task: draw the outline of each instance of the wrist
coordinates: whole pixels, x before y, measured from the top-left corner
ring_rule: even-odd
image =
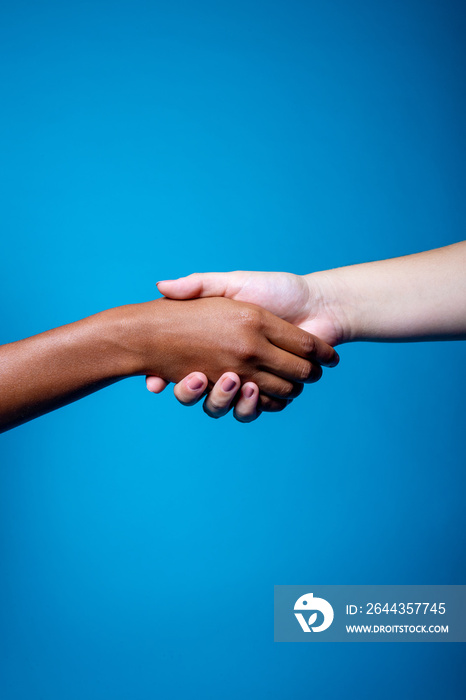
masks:
[[[316,272],[303,276],[309,288],[309,313],[317,319],[325,320],[328,342],[333,345],[337,345],[355,340],[359,335],[360,318],[359,320],[360,305],[357,301],[357,293],[354,285],[351,281],[352,274],[348,274],[349,267]]]
[[[106,310],[93,317],[96,321],[99,335],[99,341],[98,346],[104,355],[109,374],[121,378],[146,374],[147,356],[146,348],[149,336],[154,346],[154,332],[150,333],[141,310],[142,304],[132,304]]]
[[[166,375],[169,369],[167,359],[173,349],[179,341],[182,330],[173,313],[173,305],[181,303],[164,298],[136,304],[128,305],[111,310],[116,314],[112,322],[115,341],[119,349],[120,362],[125,371],[127,376],[148,375],[155,375],[171,381]]]

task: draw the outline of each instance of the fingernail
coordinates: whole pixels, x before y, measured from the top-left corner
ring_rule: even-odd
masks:
[[[228,377],[223,381],[222,385],[222,389],[226,392],[230,392],[236,385],[236,383],[232,378]]]
[[[197,377],[193,377],[186,382],[189,389],[193,391],[197,391],[198,390],[203,386],[203,382],[198,378]]]
[[[250,398],[252,397],[254,393],[254,389],[252,387],[248,386],[247,386],[243,388],[243,393],[245,397],[246,398]]]

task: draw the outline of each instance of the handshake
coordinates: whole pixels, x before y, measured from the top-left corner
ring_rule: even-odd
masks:
[[[320,380],[323,367],[335,367],[340,359],[333,346],[350,341],[373,341],[466,339],[466,241],[427,252],[394,259],[350,266],[303,276],[282,272],[236,272],[196,274],[176,280],[158,282],[163,299],[110,309],[68,325],[0,347],[0,431],[7,430],[129,376],[145,375],[148,389],[159,394],[171,381],[175,383],[175,396],[185,405],[193,405],[207,393],[203,408],[210,417],[221,417],[233,407],[235,417],[242,422],[251,422],[263,411],[280,411],[302,392],[304,384]]]
[[[159,300],[158,313],[165,312],[172,331],[169,341],[177,350],[173,355],[173,367],[158,376],[146,376],[147,389],[158,394],[167,386],[167,380],[176,382],[174,393],[178,400],[186,406],[194,405],[207,393],[204,403],[204,412],[217,419],[233,408],[234,417],[241,422],[249,422],[256,419],[262,411],[275,412],[283,409],[302,392],[304,384],[318,381],[322,375],[322,367],[335,367],[340,360],[332,346],[339,341],[339,334],[324,308],[319,308],[317,288],[312,289],[304,277],[287,273],[232,272],[226,273],[195,274],[178,280],[159,282],[157,286],[167,299]],[[184,339],[178,342],[175,331],[180,331]],[[185,367],[194,370],[184,377]]]
[[[322,375],[322,367],[334,367],[340,360],[333,347],[341,343],[358,340],[390,341],[460,339],[466,338],[466,243],[462,242],[442,248],[400,258],[357,265],[302,276],[280,272],[237,272],[196,274],[176,280],[158,282],[159,291],[171,300],[199,299],[197,308],[201,309],[201,300],[212,302],[212,319],[224,314],[225,323],[216,340],[223,344],[217,359],[230,364],[217,365],[213,376],[199,364],[194,372],[175,385],[175,396],[185,405],[193,405],[208,391],[203,410],[212,417],[222,417],[233,405],[235,418],[243,422],[254,420],[263,411],[279,411],[302,392],[303,384],[318,381]],[[158,376],[147,376],[147,388],[154,393],[162,391],[167,383]],[[247,323],[230,326],[226,319],[230,313]],[[212,382],[223,369],[230,370],[223,373],[212,388]],[[227,299],[236,301],[234,306],[222,305]]]

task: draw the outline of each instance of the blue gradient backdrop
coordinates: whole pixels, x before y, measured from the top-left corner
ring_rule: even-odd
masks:
[[[464,645],[281,645],[273,643],[273,583],[465,584],[464,343],[408,345],[359,344],[341,348],[341,364],[285,412],[244,427],[229,417],[216,422],[176,404],[170,390],[158,398],[146,392],[142,379],[128,380],[1,437],[0,501],[0,694],[3,700],[146,700],[154,698],[464,698]],[[466,197],[465,13],[461,2],[264,2],[10,2],[0,9],[0,182],[2,342],[17,339],[115,305],[154,298],[156,281],[197,270],[252,269],[308,271],[403,254],[451,243],[465,237]]]

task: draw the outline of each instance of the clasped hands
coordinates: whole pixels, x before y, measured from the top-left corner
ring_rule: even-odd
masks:
[[[360,340],[387,341],[466,339],[465,286],[466,241],[404,257],[300,275],[271,272],[204,273],[158,283],[163,299],[108,309],[75,322],[0,347],[2,398],[0,405],[0,433],[130,376],[146,375],[148,390],[157,393],[174,381],[176,397],[184,404],[193,405],[207,392],[204,409],[212,417],[221,417],[233,406],[235,418],[245,423],[255,419],[263,411],[279,411],[302,392],[304,383],[316,382],[322,376],[322,367],[333,367],[340,361],[333,347],[341,343]]]
[[[249,422],[256,419],[262,411],[273,412],[280,411],[302,392],[304,384],[318,381],[322,375],[322,367],[335,367],[340,359],[330,343],[336,339],[325,325],[325,319],[320,318],[320,326],[329,343],[304,329],[308,326],[319,328],[319,315],[315,298],[309,305],[309,287],[301,276],[284,273],[267,273],[236,272],[193,275],[179,280],[159,282],[157,287],[167,298],[157,303],[166,310],[170,328],[172,368],[160,378],[149,373],[145,381],[150,392],[159,393],[164,390],[169,380],[175,382],[174,394],[183,405],[192,406],[205,396],[204,410],[210,417],[219,418],[233,408],[234,417],[241,422]],[[180,380],[187,365],[194,369]],[[192,299],[189,304],[175,300]],[[189,314],[189,324],[184,323]]]

